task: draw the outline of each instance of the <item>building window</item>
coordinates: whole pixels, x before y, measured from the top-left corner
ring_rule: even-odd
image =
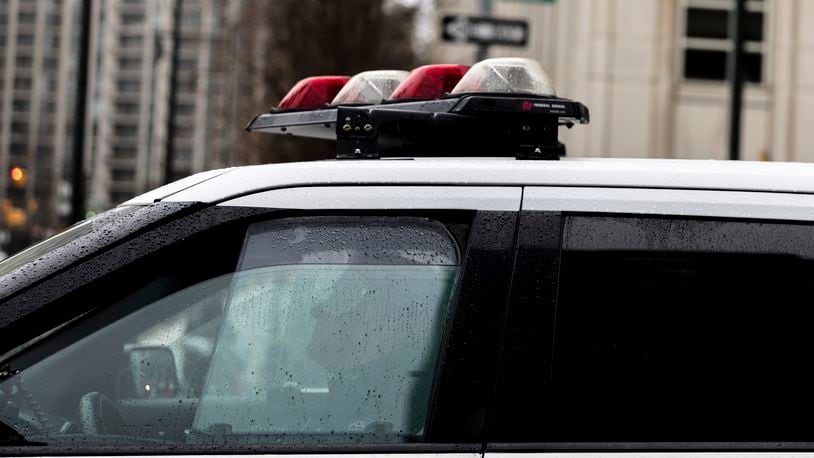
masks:
[[[122,92],[138,92],[140,89],[140,84],[138,80],[127,80],[123,79],[117,81],[117,89]]]
[[[10,150],[11,154],[14,155],[19,156],[23,156],[27,154],[27,145],[24,143],[11,143]]]
[[[141,67],[141,59],[137,58],[120,58],[119,61],[119,68],[122,70],[139,70]]]
[[[33,63],[33,59],[31,57],[25,56],[18,56],[16,59],[16,63],[17,67],[24,68],[31,68]]]
[[[681,30],[680,49],[682,60],[682,75],[685,80],[724,81],[727,77],[727,63],[728,55],[733,46],[733,41],[729,34],[729,18],[735,7],[735,0],[683,0],[682,4],[684,25]],[[753,83],[761,83],[764,79],[765,36],[766,19],[765,21],[766,2],[759,0],[749,0],[746,5],[745,32],[746,42],[743,66],[745,81]]]
[[[12,122],[11,127],[11,132],[17,134],[27,134],[29,131],[28,127],[29,127],[27,123],[21,122]]]
[[[13,103],[13,107],[14,111],[21,112],[28,112],[30,109],[30,104],[28,100],[20,99],[14,99]]]
[[[30,34],[19,34],[17,37],[17,44],[20,45],[33,45],[34,43],[34,36]]]
[[[21,23],[34,23],[36,19],[36,14],[32,12],[20,12],[18,15],[18,21]]]
[[[135,159],[137,155],[137,151],[136,147],[128,146],[123,146],[119,145],[113,147],[113,153],[114,159]]]
[[[127,14],[122,14],[122,24],[127,25],[140,24],[144,22],[144,15],[139,13],[131,13]]]
[[[113,192],[109,195],[111,195],[111,201],[115,203],[123,202],[129,199],[133,196],[133,193],[129,192],[123,192],[119,191],[117,192]]]
[[[193,58],[183,59],[183,58],[178,60],[178,68],[181,70],[194,70],[196,67],[197,63],[195,59]]]
[[[32,80],[29,78],[17,77],[19,78],[15,78],[14,83],[15,89],[28,90],[30,90],[32,86]]]
[[[176,107],[176,114],[179,115],[189,115],[194,114],[195,109],[194,105],[190,104],[177,104]]]
[[[119,38],[119,42],[120,46],[125,47],[137,47],[143,45],[143,37],[139,35],[121,35]]]
[[[112,169],[112,179],[117,182],[122,181],[133,181],[135,178],[135,171],[131,170],[117,169]]]
[[[116,136],[129,137],[133,137],[138,135],[138,126],[134,125],[124,124],[114,124],[114,133]]]
[[[118,113],[131,115],[132,114],[137,114],[139,110],[139,104],[132,102],[121,101],[123,102],[116,102],[115,106]]]

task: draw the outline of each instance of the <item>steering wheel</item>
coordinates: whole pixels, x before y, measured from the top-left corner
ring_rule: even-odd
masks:
[[[82,396],[79,403],[79,416],[81,429],[84,435],[122,435],[125,431],[124,422],[117,408],[111,400],[104,394],[97,392],[90,392]]]

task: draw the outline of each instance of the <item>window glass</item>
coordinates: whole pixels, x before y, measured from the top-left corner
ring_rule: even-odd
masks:
[[[748,11],[745,16],[744,27],[744,32],[746,40],[753,41],[762,41],[764,38],[764,16],[762,12],[752,11]]]
[[[686,36],[696,38],[710,38],[725,39],[728,35],[728,11],[726,10],[703,8],[688,8],[687,12],[686,29]]]
[[[726,78],[727,58],[727,53],[723,51],[691,49],[685,49],[685,78],[704,80],[722,80]]]
[[[207,280],[143,306],[137,293],[4,363],[13,375],[0,382],[0,399],[7,407],[0,410],[0,421],[17,430],[28,440],[54,445],[99,444],[257,444],[382,443],[422,440],[442,338],[459,267],[457,244],[442,224],[421,218],[314,217],[254,224],[248,231],[237,272]],[[161,278],[143,289],[166,287]]]
[[[762,80],[763,70],[763,54],[759,53],[745,53],[743,61],[743,71],[745,80],[749,82],[758,82]]]
[[[553,389],[547,427],[540,434],[545,440],[575,442],[669,442],[812,441],[814,433],[804,417],[814,409],[814,365],[814,341],[810,338],[814,317],[814,230],[810,226],[749,222],[608,217],[570,217],[565,223],[553,359]]]
[[[96,228],[102,227],[113,219],[126,214],[130,213],[135,209],[132,207],[123,207],[109,210],[90,219],[79,222],[56,235],[26,249],[0,262],[0,275],[4,275],[51,252],[72,242],[91,232]]]

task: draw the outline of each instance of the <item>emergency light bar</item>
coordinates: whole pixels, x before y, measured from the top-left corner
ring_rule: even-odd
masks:
[[[408,72],[400,70],[380,70],[376,71],[368,71],[357,74],[343,87],[332,101],[331,105],[364,104],[370,104],[379,103],[388,97],[405,79],[408,75]]]
[[[459,65],[426,65],[413,70],[401,84],[394,90],[390,96],[390,100],[430,100],[440,98],[451,92],[468,70],[469,66]]]
[[[519,159],[556,159],[565,154],[565,146],[558,141],[558,127],[589,123],[589,110],[580,102],[556,97],[551,80],[538,63],[527,59],[510,58],[482,60],[466,72],[465,67],[445,65],[420,67],[411,73],[387,71],[371,77],[370,72],[362,72],[345,84],[328,107],[318,108],[289,106],[282,110],[256,116],[247,127],[248,131],[337,140],[336,159],[376,159],[383,156],[457,156],[462,157],[511,155]],[[450,92],[446,92],[456,79],[460,79]],[[439,85],[446,88],[439,92]]]
[[[273,111],[288,110],[295,109],[299,110],[321,108],[328,106],[338,93],[349,81],[351,77],[343,76],[316,76],[303,79],[296,83],[294,87],[290,90]]]

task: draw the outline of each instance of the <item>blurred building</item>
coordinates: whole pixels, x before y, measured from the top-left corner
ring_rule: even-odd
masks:
[[[171,134],[174,153],[172,180],[221,164],[213,155],[211,101],[216,98],[211,83],[215,71],[212,60],[220,29],[221,2],[217,0],[107,0],[94,2],[91,71],[90,84],[93,102],[87,133],[89,140],[86,153],[90,159],[89,208],[98,210],[107,208],[163,183],[167,137]],[[173,48],[173,24],[176,1],[181,9],[177,32],[179,40],[177,48]],[[174,112],[170,110],[173,65],[177,65]],[[173,58],[174,49],[178,50],[177,59]],[[172,132],[168,119],[172,115]]]
[[[492,47],[489,56],[527,56],[540,60],[553,76],[559,96],[582,100],[591,110],[591,125],[563,132],[571,156],[591,156],[702,158],[727,158],[729,89],[725,81],[727,54],[732,45],[727,34],[727,14],[734,4],[732,0],[493,0],[494,16],[529,20],[530,42],[527,48]],[[814,161],[814,128],[814,66],[814,29],[806,25],[814,22],[814,0],[749,0],[748,5],[745,72],[750,82],[745,89],[742,159],[754,160]],[[436,46],[434,61],[472,63],[475,55],[474,45],[446,43]],[[477,14],[478,0],[438,0],[437,14]]]
[[[168,132],[172,131],[174,154],[173,179],[223,164],[224,141],[211,114],[227,102],[228,75],[215,63],[222,32],[223,4],[218,0],[97,0],[93,3],[89,79],[89,104],[85,135],[88,210],[105,210],[133,196],[163,183]],[[69,212],[73,122],[81,0],[0,0],[0,204],[0,229],[12,229],[37,238],[65,225]],[[177,64],[172,130],[169,121],[173,62]],[[181,6],[177,48],[173,47],[174,7]],[[173,49],[178,49],[177,59],[173,59]],[[0,246],[7,243],[0,236]]]
[[[2,210],[3,227],[23,233],[42,232],[48,227],[58,224],[60,200],[66,201],[65,177],[66,169],[65,164],[70,158],[70,140],[75,82],[71,76],[75,70],[77,2],[67,0],[0,0],[0,202]]]

